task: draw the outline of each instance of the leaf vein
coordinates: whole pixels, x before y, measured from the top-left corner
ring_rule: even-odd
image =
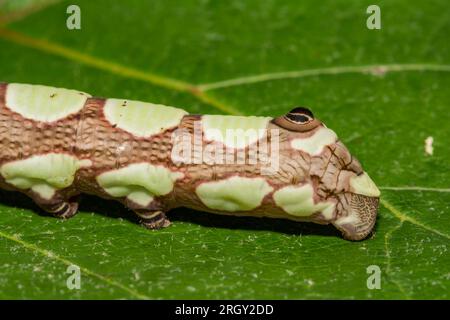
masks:
[[[417,191],[436,192],[446,193],[450,192],[450,189],[446,188],[432,188],[428,187],[412,186],[404,186],[396,187],[386,186],[382,186],[378,188],[382,190],[402,191]]]
[[[205,91],[216,89],[221,89],[240,85],[244,85],[269,81],[286,79],[299,78],[324,75],[334,75],[352,73],[382,75],[388,72],[424,71],[446,72],[450,72],[450,65],[445,65],[425,63],[418,63],[416,64],[384,64],[356,66],[338,66],[322,68],[269,73],[249,76],[202,84],[197,87],[203,91]]]
[[[25,6],[25,8],[10,12],[6,14],[0,16],[0,25],[5,25],[22,20],[34,13],[36,13],[50,6],[60,3],[63,0],[48,0],[36,3],[32,3],[30,6]]]
[[[424,229],[434,233],[445,238],[450,239],[450,235],[446,234],[435,229],[422,223],[415,219],[403,213],[389,202],[387,200],[381,199],[380,202],[390,213],[401,221],[406,221],[411,223]]]
[[[400,220],[400,222],[396,226],[392,228],[387,232],[386,233],[384,237],[384,242],[386,261],[386,270],[385,272],[390,282],[394,284],[398,288],[400,292],[402,292],[406,299],[410,299],[411,298],[400,282],[394,279],[390,273],[391,271],[391,251],[389,248],[390,244],[390,240],[392,236],[393,233],[401,228],[403,224],[404,220]]]
[[[199,89],[196,85],[180,80],[153,73],[147,71],[143,71],[114,62],[90,55],[44,39],[39,39],[11,30],[4,28],[0,28],[0,37],[11,42],[50,54],[58,56],[80,63],[127,78],[130,78],[146,82],[164,88],[190,94],[200,101],[209,105],[223,112],[239,115],[242,113],[233,107],[222,102],[216,99],[202,90]]]

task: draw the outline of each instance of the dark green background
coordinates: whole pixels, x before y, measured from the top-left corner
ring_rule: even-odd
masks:
[[[45,1],[0,1],[0,81],[34,83],[79,89],[97,96],[135,99],[178,106],[195,113],[227,113],[276,116],[299,104],[308,106],[342,139],[382,190],[382,203],[375,233],[371,239],[356,243],[343,240],[333,228],[278,220],[224,217],[180,209],[168,214],[174,225],[162,231],[151,232],[139,226],[131,214],[117,204],[86,197],[77,216],[65,222],[44,215],[25,197],[0,191],[0,298],[68,299],[89,298],[262,298],[267,299],[342,298],[449,299],[450,179],[449,117],[450,97],[450,13],[448,1],[267,1],[173,1]],[[66,28],[66,6],[76,3],[81,7],[82,29],[71,31]],[[382,30],[368,30],[366,9],[371,3],[381,6]],[[81,289],[72,291],[66,288],[67,268],[72,263],[81,267]],[[381,272],[381,290],[368,290],[366,267],[378,264]],[[434,155],[424,153],[424,139],[434,137]]]

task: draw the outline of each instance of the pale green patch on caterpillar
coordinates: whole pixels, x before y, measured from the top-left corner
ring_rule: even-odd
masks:
[[[309,183],[301,186],[287,186],[276,191],[273,196],[276,204],[289,214],[296,216],[309,216],[317,212],[322,212],[323,216],[331,220],[335,205],[329,202],[320,202],[315,204],[313,196],[314,192],[313,188]]]
[[[217,141],[222,143],[228,147],[235,148],[242,148],[259,140],[263,137],[267,128],[269,121],[273,118],[267,117],[261,117],[251,116],[247,117],[241,116],[204,115],[202,118],[202,128],[205,135],[205,139],[209,141]],[[236,139],[236,137],[245,137],[242,139]]]
[[[13,111],[19,113],[24,117],[33,120],[45,122],[53,122],[64,118],[82,109],[86,101],[91,95],[79,91],[39,85],[19,84],[13,83],[7,85],[6,96],[6,106]]]
[[[364,173],[358,176],[351,177],[350,180],[350,184],[351,190],[352,192],[370,197],[379,197],[380,195],[380,191],[377,187],[373,181],[365,171]]]
[[[298,138],[291,141],[292,148],[305,152],[311,155],[319,155],[322,151],[325,146],[333,144],[337,141],[337,136],[334,131],[324,127],[317,130],[312,136],[305,138]]]
[[[182,178],[184,175],[178,172],[173,172],[162,166],[157,166],[145,163],[132,164],[120,169],[108,171],[99,175],[96,179],[99,185],[110,195],[114,197],[126,197],[130,200],[140,205],[145,206],[149,205],[153,200],[154,196],[166,195],[172,191],[176,180]]]
[[[14,186],[19,189],[30,189],[39,194],[40,197],[48,200],[52,198],[56,190],[63,189],[72,185],[76,171],[81,168],[92,165],[91,160],[81,160],[69,155],[52,153],[50,154],[33,156],[27,159],[10,162],[1,166],[0,173],[6,182]]]
[[[146,137],[163,132],[165,130],[177,126],[183,117],[189,113],[181,109],[173,107],[137,101],[116,99],[107,99],[104,108],[104,114],[107,120],[113,125],[115,125],[119,128],[141,137]]]
[[[239,177],[235,176],[224,180],[209,182],[205,182],[199,185],[196,189],[196,194],[205,205],[209,208],[218,210],[231,212],[252,210],[261,205],[263,198],[274,189],[262,178],[253,178]]]

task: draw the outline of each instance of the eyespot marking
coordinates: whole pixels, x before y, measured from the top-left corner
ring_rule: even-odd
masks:
[[[252,210],[260,206],[264,197],[274,189],[262,178],[250,178],[234,176],[230,178],[218,181],[210,182],[205,182],[199,185],[196,189],[196,194],[205,205],[209,208],[218,210],[231,212]]]
[[[63,189],[72,185],[76,171],[83,167],[90,166],[92,163],[88,159],[81,160],[69,155],[52,153],[50,154],[33,156],[27,159],[10,162],[3,165],[0,169],[0,173],[6,182],[22,190],[30,189],[37,193],[43,198],[48,200],[52,198],[56,190]]]
[[[273,123],[281,127],[290,131],[299,132],[305,132],[310,131],[318,127],[321,122],[317,119],[315,119],[313,113],[308,109],[304,107],[296,107],[289,112],[285,115],[278,117],[273,120]]]
[[[324,127],[322,127],[315,132],[312,136],[305,138],[296,138],[291,141],[291,147],[297,150],[300,150],[309,154],[313,156],[322,153],[324,147],[331,144],[335,143],[337,140],[337,136],[334,131]]]
[[[106,120],[114,126],[140,137],[148,137],[152,135],[160,133],[170,128],[177,126],[185,115],[187,115],[187,112],[181,109],[173,107],[131,100],[115,99],[107,99],[104,106],[104,113]]]
[[[314,120],[314,116],[312,112],[308,109],[303,107],[296,107],[288,113],[285,117],[288,120],[292,122],[301,124],[305,124]]]
[[[308,117],[302,114],[296,114],[288,113],[290,114],[286,115],[286,118],[293,122],[298,123],[306,123],[312,120]]]
[[[276,204],[289,214],[297,216],[309,216],[317,212],[322,212],[322,215],[327,219],[331,219],[333,215],[335,204],[330,202],[324,202],[314,203],[313,195],[314,191],[312,186],[309,183],[301,186],[287,186],[278,190],[274,193],[273,198]]]
[[[363,195],[371,197],[378,197],[380,196],[380,192],[376,185],[366,172],[365,172],[357,176],[354,176],[350,178],[350,191],[354,193]]]
[[[11,110],[18,113],[27,119],[45,122],[51,122],[59,120],[79,111],[83,108],[86,101],[91,95],[79,91],[53,87],[38,85],[12,83],[7,86],[5,101],[6,106]]]
[[[149,205],[153,200],[154,196],[166,195],[173,190],[175,181],[183,177],[184,173],[174,172],[162,166],[157,166],[146,163],[135,163],[119,169],[105,172],[99,175],[96,179],[99,185],[110,195],[117,198],[126,197],[130,200],[140,205],[145,206]]]
[[[251,117],[238,116],[204,115],[202,118],[202,127],[206,140],[211,141],[215,141],[223,143],[226,146],[232,148],[243,148],[258,141],[266,134],[266,130],[269,122],[272,118],[268,117],[262,117],[250,116]]]

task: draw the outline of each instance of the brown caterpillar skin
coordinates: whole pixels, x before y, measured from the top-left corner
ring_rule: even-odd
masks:
[[[272,119],[249,117],[187,115],[183,110],[125,100],[104,99],[85,96],[79,92],[41,86],[13,84],[0,84],[0,188],[22,192],[32,198],[39,207],[61,218],[69,218],[77,213],[78,204],[73,198],[78,194],[85,193],[119,201],[139,215],[147,228],[157,229],[171,224],[164,213],[171,209],[182,206],[204,211],[221,214],[281,218],[297,221],[308,221],[323,224],[333,223],[348,240],[363,240],[373,229],[378,209],[379,191],[357,161],[335,135],[307,110],[298,107],[285,116]],[[190,141],[192,154],[214,145],[223,146],[227,156],[246,161],[244,163],[209,163],[173,159],[176,132],[182,132]],[[206,130],[241,122],[246,126],[263,128],[263,135],[241,145],[229,143],[224,139],[211,139]],[[267,163],[251,163],[249,154],[252,147],[261,144],[263,140],[269,142],[271,155],[278,155],[278,167],[267,174]],[[51,110],[66,110],[56,117]],[[136,122],[144,125],[133,125],[132,117],[137,115]],[[61,103],[53,105],[53,99],[60,99]],[[196,123],[201,129],[200,136],[196,130]],[[272,146],[275,137],[275,133],[278,144]],[[86,100],[77,103],[80,96]],[[172,111],[175,117],[166,117]]]

